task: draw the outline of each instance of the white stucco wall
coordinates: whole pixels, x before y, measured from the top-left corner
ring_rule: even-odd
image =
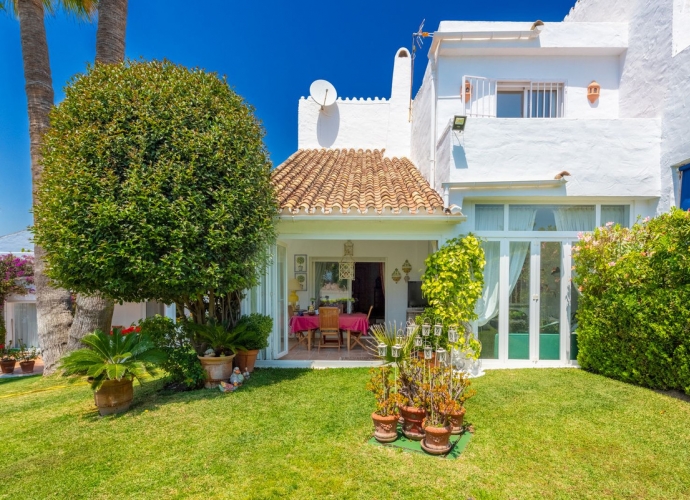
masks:
[[[385,156],[409,157],[411,128],[409,117],[410,95],[410,58],[407,49],[401,47],[394,56],[390,99],[376,97],[363,99],[337,98],[336,103],[323,109],[311,98],[301,98],[299,102],[298,117],[298,149],[329,148],[377,149],[386,151]]]
[[[409,275],[411,281],[419,281],[424,268],[424,260],[430,252],[430,243],[426,241],[377,241],[353,240],[354,246],[354,260],[371,261],[375,260],[385,262],[385,299],[386,321],[395,321],[399,323],[405,321],[407,304],[407,285],[403,279],[396,284],[391,277],[394,269],[398,268],[404,277],[401,266],[406,259],[412,264],[412,270]],[[287,240],[288,260],[288,279],[294,277],[294,254],[308,254],[308,290],[298,292],[300,305],[305,306],[309,304],[309,299],[316,296],[313,286],[313,259],[327,258],[338,263],[342,258],[345,240]]]
[[[469,119],[463,135],[451,131],[450,152],[450,182],[463,182],[549,180],[564,169],[571,174],[561,195],[581,196],[659,197],[661,188],[659,179],[660,135],[660,121],[635,119],[600,120],[548,119],[539,120],[482,118]]]
[[[690,3],[686,0],[580,0],[565,20],[569,22],[588,21],[605,19],[629,20],[629,47],[625,56],[621,59],[620,112],[621,117],[661,117],[661,138],[659,167],[660,197],[656,211],[661,212],[675,204],[678,191],[678,174],[673,166],[690,159],[690,140],[686,132],[690,118],[690,57],[686,38],[690,32],[685,18],[690,19]]]
[[[448,121],[461,110],[460,93],[464,76],[475,76],[506,81],[532,81],[565,82],[566,89],[565,100],[567,118],[605,119],[618,117],[619,60],[618,56],[507,56],[464,57],[440,57],[438,64],[438,84],[439,106],[437,117],[440,132]],[[601,98],[592,105],[587,98],[587,87],[595,79],[601,86]]]
[[[420,171],[424,177],[428,179],[430,174],[430,154],[432,131],[432,112],[433,100],[432,77],[430,68],[428,65],[420,88],[414,99],[412,108],[411,141],[411,159]]]
[[[122,304],[116,304],[114,310],[112,322],[112,325],[127,327],[137,323],[139,320],[144,318],[146,314],[146,307],[145,303],[130,303],[126,302]]]

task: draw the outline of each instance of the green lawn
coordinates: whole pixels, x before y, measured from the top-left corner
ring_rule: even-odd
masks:
[[[135,389],[135,402],[130,412],[119,417],[98,418],[88,385],[69,385],[62,379],[23,378],[0,381],[0,414],[4,451],[0,459],[0,497],[5,498],[336,498],[456,498],[690,498],[690,403],[573,369],[493,370],[473,383],[479,394],[468,403],[467,419],[477,430],[460,460],[446,460],[370,445],[372,398],[364,390],[367,370],[260,370],[240,393],[227,394],[206,390],[179,394],[157,392],[162,382],[155,380]]]

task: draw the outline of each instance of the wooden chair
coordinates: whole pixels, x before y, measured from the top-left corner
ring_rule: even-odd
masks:
[[[362,343],[361,338],[364,332],[350,331],[350,336],[351,342],[348,346],[348,351],[357,344],[358,344],[365,350],[368,348]],[[373,304],[369,309],[367,316],[367,323],[369,320],[370,316],[373,309]]]
[[[319,320],[321,335],[318,349],[320,353],[321,347],[336,347],[340,350],[341,344],[341,339],[339,325],[339,308],[335,307],[319,307]],[[330,339],[329,336],[335,336],[335,339]]]
[[[309,345],[308,341],[309,339],[309,331],[299,331],[294,333],[297,343],[293,344],[289,350],[293,349],[303,343],[306,349]],[[295,316],[294,309],[292,305],[288,305],[288,322]]]

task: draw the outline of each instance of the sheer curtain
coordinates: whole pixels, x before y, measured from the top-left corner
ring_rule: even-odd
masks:
[[[19,341],[30,347],[38,347],[37,325],[36,312],[36,305],[33,303],[14,303],[14,338],[15,346],[19,348]]]
[[[315,268],[314,277],[314,291],[312,296],[316,298],[316,306],[318,307],[319,303],[318,302],[320,298],[320,290],[323,284],[322,280],[325,273],[327,269],[331,263],[327,262],[318,262],[318,261],[314,263]]]
[[[629,205],[602,205],[601,210],[601,225],[611,222],[621,225],[623,227],[629,227]]]
[[[593,206],[575,206],[571,207],[554,208],[554,215],[556,226],[558,231],[593,231],[595,224],[595,211]]]
[[[477,205],[475,211],[475,218],[476,216],[475,226],[477,231],[486,230],[495,230],[502,231],[504,228],[504,209],[503,205]]]
[[[481,243],[485,253],[486,263],[484,269],[484,288],[476,306],[476,311],[478,318],[478,326],[483,326],[498,314],[499,290],[500,252],[500,242],[495,241]]]
[[[522,270],[525,259],[530,249],[530,242],[510,242],[509,282],[509,290],[508,295],[512,294]],[[509,224],[511,231],[529,231],[533,228],[537,210],[534,206],[515,206],[511,205],[509,215],[510,219]]]

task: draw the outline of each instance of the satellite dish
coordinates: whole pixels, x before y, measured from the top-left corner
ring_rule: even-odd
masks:
[[[320,105],[322,110],[326,107],[334,104],[337,98],[337,93],[335,88],[332,84],[325,80],[315,80],[310,87],[310,96]]]

